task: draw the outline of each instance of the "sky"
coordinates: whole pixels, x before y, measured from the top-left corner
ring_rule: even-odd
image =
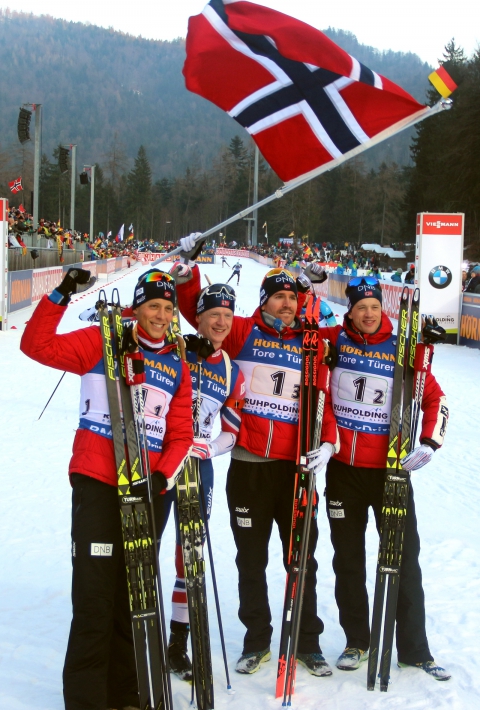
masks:
[[[457,45],[461,46],[469,57],[478,48],[480,40],[480,0],[435,0],[404,0],[394,3],[383,0],[344,0],[340,3],[320,3],[316,0],[262,0],[258,4],[264,5],[293,16],[320,29],[331,27],[348,31],[354,34],[360,42],[381,50],[390,49],[403,52],[413,52],[433,66],[437,65],[446,44],[454,37]],[[200,13],[207,0],[145,0],[138,4],[121,0],[82,0],[78,3],[67,3],[63,0],[10,0],[10,4],[0,0],[0,8],[32,13],[36,15],[45,14],[72,21],[88,22],[92,24],[107,27],[147,38],[168,40],[186,36],[188,17]]]

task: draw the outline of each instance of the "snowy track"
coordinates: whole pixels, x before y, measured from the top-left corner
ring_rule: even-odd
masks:
[[[36,421],[62,373],[34,363],[19,352],[19,341],[28,310],[14,315],[18,329],[0,333],[0,365],[2,376],[0,400],[2,507],[0,517],[0,710],[61,710],[63,706],[61,674],[70,621],[70,488],[66,472],[78,419],[79,377],[67,374],[41,420]],[[413,669],[397,669],[394,655],[391,686],[387,694],[366,691],[366,667],[352,674],[334,670],[332,678],[313,678],[299,667],[293,706],[305,710],[377,710],[423,709],[473,710],[480,701],[480,687],[477,658],[480,623],[479,487],[480,445],[477,411],[480,398],[480,352],[452,346],[438,346],[434,357],[434,372],[447,395],[451,416],[444,449],[436,454],[431,465],[413,475],[422,548],[421,559],[426,597],[428,638],[432,652],[453,674],[452,680],[442,684]],[[216,709],[263,710],[282,707],[274,698],[277,652],[285,576],[281,563],[281,549],[276,531],[272,536],[268,577],[274,629],[272,660],[253,676],[236,675],[233,665],[241,652],[244,629],[237,618],[237,573],[224,490],[229,457],[215,460],[215,494],[211,530],[232,684],[236,694],[227,694],[212,593],[209,597],[216,700]],[[324,654],[332,666],[345,645],[333,594],[332,551],[326,517],[322,509],[319,516],[318,577],[319,613],[326,625],[321,641]],[[258,302],[259,283],[267,268],[250,261],[242,272],[237,294],[240,315],[252,313]],[[174,530],[172,517],[162,542],[161,567],[167,616],[174,576]],[[78,321],[78,313],[95,303],[99,289],[73,302],[61,324],[61,332],[90,325]],[[109,298],[113,285],[119,288],[123,304],[130,301],[140,268],[100,283]],[[367,538],[369,590],[372,599],[377,545],[376,535],[371,521]],[[175,710],[190,708],[190,687],[173,678]],[[200,269],[214,281],[226,281],[232,270],[207,264]],[[345,309],[332,303],[333,313],[342,315]]]

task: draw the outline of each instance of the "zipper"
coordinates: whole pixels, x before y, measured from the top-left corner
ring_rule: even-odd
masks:
[[[268,436],[266,449],[265,453],[265,457],[269,458],[271,444],[273,436],[273,427],[274,423],[273,420],[269,420],[269,432]]]
[[[350,461],[350,466],[354,466],[355,451],[356,447],[357,431],[354,431],[352,442],[351,454]]]

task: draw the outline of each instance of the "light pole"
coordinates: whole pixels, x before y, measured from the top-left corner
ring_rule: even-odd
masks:
[[[258,202],[258,188],[259,166],[259,149],[257,145],[255,147],[254,177],[253,200],[254,205]],[[257,237],[258,233],[258,210],[254,210],[253,213],[252,245],[257,245],[258,241]]]
[[[93,242],[94,240],[94,197],[95,175],[95,170],[96,164],[92,165],[84,165],[84,173],[88,173],[89,170],[91,176],[90,183],[91,191],[90,202],[90,225],[89,229],[90,241]]]
[[[35,113],[35,130],[34,153],[34,175],[33,198],[33,229],[38,229],[38,215],[39,193],[41,153],[42,104],[36,104],[26,103],[21,107],[18,125],[18,135],[19,139],[22,144],[30,140],[29,129],[31,114],[32,113],[24,108],[30,106]]]
[[[254,217],[247,217],[242,219],[247,222],[247,241],[248,245],[252,244],[252,224],[255,220]]]
[[[71,185],[71,194],[70,217],[70,228],[73,233],[75,226],[74,227],[75,220],[75,189],[76,185],[75,181],[76,169],[76,153],[77,145],[71,145]]]

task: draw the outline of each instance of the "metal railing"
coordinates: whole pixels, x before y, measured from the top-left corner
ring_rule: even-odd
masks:
[[[8,267],[9,271],[16,271],[28,269],[35,269],[56,266],[73,264],[82,261],[84,254],[84,250],[64,249],[62,254],[63,262],[60,261],[58,250],[56,247],[52,248],[27,247],[25,256],[20,248],[8,248]],[[37,251],[38,257],[33,259],[31,255],[31,251]],[[89,257],[91,253],[87,252],[85,256]]]

